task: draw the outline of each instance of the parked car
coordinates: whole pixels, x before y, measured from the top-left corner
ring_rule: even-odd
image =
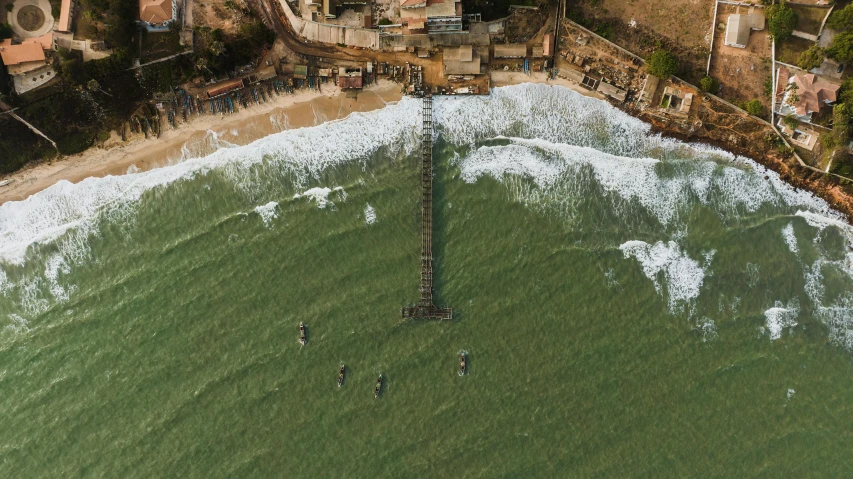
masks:
[[[843,70],[845,66],[843,63],[841,64],[839,64],[839,65],[836,72],[839,73],[841,73]]]

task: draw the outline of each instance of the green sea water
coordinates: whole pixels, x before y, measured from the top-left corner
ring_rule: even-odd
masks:
[[[321,126],[277,134],[243,147],[214,144],[165,169],[54,187],[25,201],[0,206],[0,477],[847,477],[853,470],[849,453],[853,418],[853,287],[852,230],[819,200],[788,187],[758,165],[714,149],[658,138],[643,124],[601,103],[555,87],[523,85],[494,90],[490,98],[436,99],[435,243],[436,301],[454,308],[453,322],[402,321],[399,308],[418,299],[420,229],[418,152],[420,103],[413,99]],[[456,374],[461,351],[469,353],[469,375]],[[298,322],[308,325],[308,345],[298,343]],[[386,378],[381,396],[374,400],[373,387],[380,373]],[[348,366],[343,388],[335,384],[341,362]]]

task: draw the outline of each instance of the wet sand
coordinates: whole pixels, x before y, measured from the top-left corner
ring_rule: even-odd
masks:
[[[238,145],[243,145],[282,130],[314,126],[324,122],[344,118],[352,112],[370,111],[384,107],[387,103],[397,101],[402,97],[400,85],[386,80],[381,80],[358,93],[357,98],[349,98],[335,86],[324,86],[322,92],[302,90],[292,95],[275,96],[271,102],[250,106],[231,115],[216,115],[202,114],[173,130],[166,124],[160,137],[146,139],[140,134],[123,143],[116,133],[103,146],[92,148],[82,153],[57,160],[31,165],[1,179],[14,179],[13,183],[0,189],[0,203],[22,200],[63,180],[77,182],[89,177],[100,177],[148,170],[177,163],[188,154],[195,157],[205,156],[214,150],[210,136],[215,135],[218,140]],[[590,91],[573,82],[560,78],[548,80],[545,73],[491,72],[491,86],[496,87],[526,83],[542,83],[567,87],[585,96],[604,98],[598,92]]]
[[[179,162],[187,151],[195,156],[207,153],[205,145],[209,144],[209,136],[214,135],[221,141],[242,145],[283,130],[312,126],[345,117],[351,113],[375,110],[401,98],[400,85],[383,80],[358,93],[357,98],[349,98],[336,87],[324,86],[322,92],[303,90],[291,95],[275,96],[271,102],[250,106],[231,115],[203,115],[194,117],[174,130],[165,125],[161,136],[146,139],[140,134],[127,142],[122,142],[116,133],[101,147],[92,148],[82,153],[57,160],[32,165],[0,179],[14,179],[13,183],[0,189],[0,203],[22,200],[62,180],[76,183],[86,178],[125,174],[129,172],[145,171]]]

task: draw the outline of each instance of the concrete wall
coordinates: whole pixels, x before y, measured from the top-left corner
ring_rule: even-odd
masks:
[[[478,46],[486,46],[490,44],[490,39],[488,34],[478,34],[463,32],[457,32],[453,33],[427,34],[393,35],[383,35],[380,39],[380,49],[392,50],[396,48],[409,47],[434,48],[432,47],[447,46],[453,47],[468,44]]]
[[[294,31],[309,41],[334,44],[344,44],[363,48],[378,49],[380,43],[378,30],[373,30],[320,23],[306,20],[294,14],[286,0],[278,0]]]

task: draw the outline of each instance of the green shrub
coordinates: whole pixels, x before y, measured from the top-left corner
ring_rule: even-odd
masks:
[[[91,134],[85,131],[77,130],[64,136],[57,141],[57,146],[60,152],[65,155],[70,155],[82,152],[91,146],[93,138]]]
[[[844,62],[849,62],[853,61],[853,31],[845,31],[835,36],[831,46],[826,50],[826,54],[833,59]]]
[[[743,109],[747,111],[749,114],[760,117],[764,114],[764,107],[758,99],[754,99],[743,103]]]
[[[797,65],[801,68],[807,71],[820,66],[824,59],[825,50],[816,44],[814,44],[805,51],[800,54],[798,58]]]
[[[842,9],[834,11],[828,20],[826,26],[834,30],[841,31],[853,29],[853,4],[849,4]]]
[[[782,118],[782,122],[792,130],[796,129],[799,125],[800,122],[798,121],[794,115],[790,114]]]
[[[650,55],[647,61],[649,73],[664,79],[668,78],[677,72],[679,67],[679,63],[672,53],[662,49],[658,49]]]
[[[719,84],[717,80],[709,76],[704,76],[699,82],[699,86],[701,90],[714,94],[716,94],[719,90]]]
[[[765,15],[767,19],[769,31],[772,38],[777,42],[781,42],[790,37],[796,26],[798,18],[797,13],[782,0],[780,4],[768,6],[765,10]]]
[[[379,20],[378,25],[392,25],[393,23],[390,19],[386,18],[383,18]]]

